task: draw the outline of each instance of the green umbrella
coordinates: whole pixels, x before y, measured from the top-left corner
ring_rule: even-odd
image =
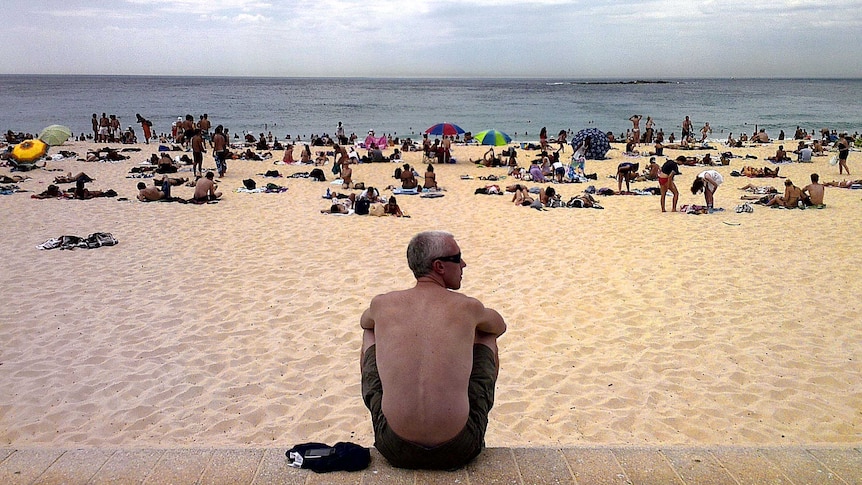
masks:
[[[69,127],[58,125],[51,125],[42,130],[38,138],[51,146],[57,146],[61,145],[73,135]]]
[[[501,146],[506,145],[511,142],[511,137],[505,133],[494,129],[482,131],[475,136],[475,138],[480,144],[484,145]]]

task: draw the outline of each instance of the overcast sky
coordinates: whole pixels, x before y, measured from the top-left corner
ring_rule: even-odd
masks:
[[[645,79],[684,77],[859,77],[862,72],[862,3],[858,0],[483,0],[286,0],[167,0],[57,1],[3,0],[4,15],[0,37],[3,53],[0,74],[93,74],[253,76],[484,77],[616,78]]]

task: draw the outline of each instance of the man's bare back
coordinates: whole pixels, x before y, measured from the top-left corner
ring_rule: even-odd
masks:
[[[366,351],[374,346],[376,365],[383,391],[380,406],[390,429],[401,439],[430,448],[450,441],[464,431],[471,413],[472,399],[469,394],[475,363],[474,344],[486,345],[493,356],[491,387],[495,381],[498,367],[496,339],[506,331],[506,325],[499,313],[484,306],[480,301],[453,291],[460,288],[465,262],[460,256],[460,249],[450,233],[429,232],[416,235],[408,248],[408,259],[417,281],[413,288],[376,296],[362,315],[360,325],[364,329],[363,344],[363,366]],[[413,242],[424,236],[438,241],[441,245],[423,247]],[[492,391],[488,408],[493,404]]]
[[[376,297],[363,318],[363,323],[372,322],[377,345],[376,356],[381,380],[386,391],[382,403],[383,411],[392,429],[402,438],[427,446],[433,446],[450,440],[464,428],[469,411],[467,388],[473,362],[473,346],[478,329],[502,324],[502,319],[496,311],[487,309],[477,300],[448,290],[432,282],[419,281],[415,288],[390,293]]]

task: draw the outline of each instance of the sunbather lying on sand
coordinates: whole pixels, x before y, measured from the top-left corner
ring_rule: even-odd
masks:
[[[850,181],[846,180],[838,181],[824,182],[823,184],[824,186],[844,188],[850,188],[855,185],[862,185],[862,179],[856,180]]]
[[[766,167],[761,168],[763,169],[754,168],[756,167],[744,166],[740,172],[743,176],[752,177],[778,177],[779,173],[780,167],[773,169]]]
[[[71,172],[66,173],[68,174],[55,177],[54,183],[71,183],[76,182],[80,179],[82,179],[86,182],[94,181],[94,179],[83,172],[79,172],[77,175],[72,175]]]

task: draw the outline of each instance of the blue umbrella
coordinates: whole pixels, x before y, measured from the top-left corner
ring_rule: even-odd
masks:
[[[596,128],[587,128],[579,131],[573,138],[571,144],[575,151],[588,136],[590,139],[590,145],[585,154],[586,159],[600,160],[605,158],[605,154],[610,150],[610,145],[606,133]]]

